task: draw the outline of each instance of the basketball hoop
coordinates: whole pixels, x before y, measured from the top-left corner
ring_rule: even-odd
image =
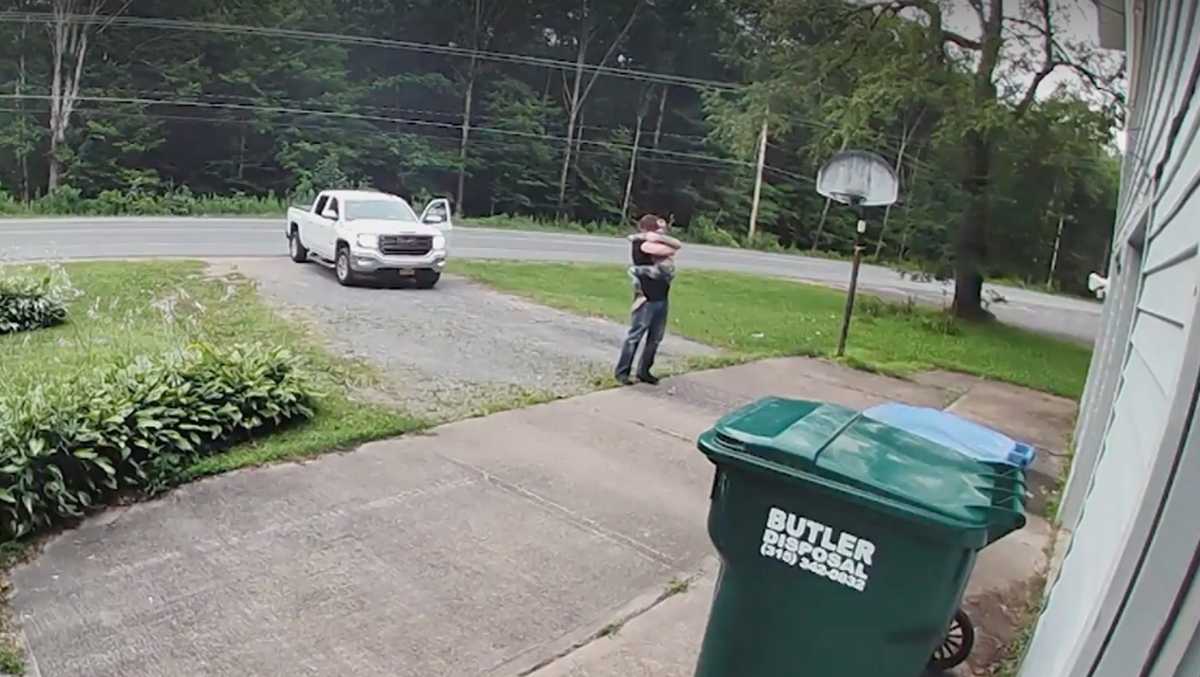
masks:
[[[853,150],[839,152],[820,169],[817,178],[817,190],[819,194],[842,204],[858,207],[889,206],[897,201],[899,192],[899,179],[890,164],[878,154],[866,151]]]
[[[853,207],[859,216],[855,234],[851,274],[843,320],[836,353],[839,358],[844,355],[853,309],[861,260],[860,238],[866,233],[867,225],[864,214],[864,207],[890,206],[899,199],[899,180],[895,171],[887,161],[876,153],[858,150],[841,151],[823,165],[818,173],[816,184],[817,193],[829,199]]]

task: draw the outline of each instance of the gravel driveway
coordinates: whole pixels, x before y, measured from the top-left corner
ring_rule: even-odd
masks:
[[[212,260],[214,273],[234,271],[255,280],[263,297],[287,315],[301,314],[336,354],[365,360],[381,369],[384,382],[376,394],[412,413],[434,420],[448,420],[472,414],[501,399],[550,395],[569,396],[592,390],[595,378],[609,374],[626,328],[606,320],[579,317],[505,295],[460,278],[447,275],[432,292],[406,288],[342,288],[330,271],[314,264],[298,265],[285,258]],[[716,354],[712,348],[670,336],[662,346],[660,364],[666,368],[686,357]]]

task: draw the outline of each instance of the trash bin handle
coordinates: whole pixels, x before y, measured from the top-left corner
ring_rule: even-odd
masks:
[[[827,436],[825,441],[812,455],[810,464],[814,468],[818,467],[819,461],[821,456],[827,449],[831,445],[849,428],[864,417],[863,413],[859,412],[840,425],[835,432]]]

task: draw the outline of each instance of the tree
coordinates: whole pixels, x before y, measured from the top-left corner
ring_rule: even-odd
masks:
[[[1064,39],[1057,23],[1068,8],[1054,0],[1028,0],[1017,15],[1006,15],[1003,0],[968,0],[978,27],[978,35],[965,35],[949,29],[939,0],[891,0],[858,4],[832,0],[775,0],[763,3],[745,1],[741,10],[746,30],[737,37],[749,46],[733,55],[764,72],[766,81],[758,84],[787,97],[806,91],[816,105],[795,102],[793,109],[822,112],[816,119],[830,121],[830,132],[816,134],[816,148],[840,137],[886,149],[900,165],[930,142],[960,148],[957,169],[949,162],[938,167],[958,183],[967,200],[958,220],[953,249],[956,284],[954,312],[961,317],[984,318],[981,295],[990,221],[993,215],[994,183],[998,145],[1039,102],[1040,87],[1057,68],[1072,68],[1091,89],[1113,96],[1115,72],[1102,72],[1103,64],[1089,46]],[[920,112],[920,124],[906,123]],[[738,124],[744,135],[751,125]],[[899,138],[903,153],[892,141]]]
[[[757,247],[771,244],[846,252],[855,223],[845,210],[829,209],[810,187],[817,168],[841,147],[869,147],[887,156],[903,177],[903,202],[870,218],[878,260],[902,259],[940,273],[970,258],[957,252],[970,214],[984,212],[978,272],[1046,282],[1053,258],[1056,284],[1066,285],[1086,267],[1101,267],[1116,182],[1110,132],[1115,111],[1092,96],[1108,71],[1088,54],[1057,34],[1058,13],[1036,3],[1003,19],[989,90],[978,86],[985,31],[961,35],[937,29],[940,7],[934,1],[758,0],[353,0],[138,0],[128,13],[120,0],[12,0],[0,19],[0,177],[5,191],[30,199],[46,191],[53,157],[56,185],[69,184],[97,209],[153,209],[157,199],[175,208],[197,193],[289,194],[332,185],[368,186],[410,197],[454,195],[461,214],[511,212],[536,217],[618,222],[641,209],[674,216],[680,229],[719,244],[744,241],[759,134],[766,109],[771,113]],[[971,134],[987,142],[986,182],[963,170]],[[1080,66],[1078,84],[1047,97],[1045,53],[1052,71]],[[49,27],[52,49],[36,48],[42,26]],[[986,24],[994,9],[989,0],[973,10]],[[671,83],[645,81],[646,71],[674,75]]]
[[[555,107],[521,81],[507,78],[495,83],[486,101],[486,111],[493,122],[493,129],[483,134],[486,145],[482,155],[491,177],[491,213],[535,214],[552,206],[552,197],[555,185],[556,157],[555,146],[548,140],[551,121],[555,115]]]
[[[508,36],[510,42],[526,36],[516,27],[529,25],[528,0],[457,0],[465,10],[463,19],[455,22],[460,26],[464,41],[472,50],[465,66],[457,69],[459,80],[463,85],[463,107],[458,162],[459,162],[455,206],[458,216],[463,215],[466,198],[466,180],[469,169],[469,146],[473,114],[475,106],[477,82],[481,74],[490,69],[491,64],[480,62],[480,52],[491,50],[498,36]]]
[[[572,163],[574,149],[573,145],[582,108],[596,83],[601,71],[594,67],[589,75],[584,75],[590,46],[603,35],[604,29],[613,25],[616,14],[605,14],[614,11],[613,3],[604,3],[603,8],[594,6],[592,0],[580,0],[578,10],[568,10],[565,16],[577,24],[577,31],[574,36],[575,62],[571,85],[564,93],[567,116],[566,137],[559,181],[557,212],[562,215]],[[597,66],[605,66],[615,54],[632,27],[645,0],[636,0],[620,28],[612,38]]]
[[[37,80],[38,74],[32,72],[35,66],[30,57],[31,48],[30,37],[32,23],[23,22],[13,28],[10,39],[1,41],[0,62],[14,65],[15,69],[10,71],[0,65],[0,87],[13,93],[13,110],[0,116],[0,148],[12,155],[13,163],[14,173],[7,175],[0,169],[0,185],[4,184],[6,179],[19,188],[19,196],[24,201],[31,199],[34,189],[30,159],[36,151],[40,140],[39,125],[24,96],[33,88],[31,84]],[[31,0],[20,0],[14,9],[30,9]]]
[[[1006,16],[1003,0],[969,0],[980,30],[977,39],[947,29],[941,6],[934,0],[899,0],[866,6],[881,13],[896,14],[911,10],[926,33],[927,71],[915,75],[919,78],[947,78],[960,71],[969,72],[970,86],[959,106],[950,110],[945,123],[958,132],[963,142],[963,169],[960,180],[969,202],[960,220],[955,241],[955,292],[953,308],[958,317],[977,318],[987,316],[982,306],[983,265],[985,261],[993,195],[992,177],[997,144],[1003,132],[1023,119],[1035,103],[1042,83],[1058,68],[1072,68],[1096,89],[1115,94],[1112,84],[1117,75],[1100,76],[1084,64],[1095,56],[1081,45],[1067,43],[1057,25],[1068,7],[1053,0],[1031,0],[1023,5],[1019,16]],[[1014,82],[1014,72],[1029,74],[1028,65],[1034,63],[1038,66],[1024,85]]]
[[[120,16],[133,0],[116,3],[110,8],[115,9],[106,21],[101,14],[111,6],[109,0],[50,0],[53,21],[50,27],[52,77],[50,85],[48,129],[50,142],[48,190],[52,192],[59,186],[63,170],[62,150],[79,97],[88,52],[89,40],[93,32],[102,32],[111,22],[111,17]]]

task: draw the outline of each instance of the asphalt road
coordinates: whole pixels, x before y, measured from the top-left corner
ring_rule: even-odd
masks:
[[[279,219],[211,218],[82,218],[0,220],[0,262],[16,260],[145,257],[256,257],[285,255],[285,247]],[[623,240],[608,237],[471,228],[458,228],[451,237],[453,257],[619,263],[627,261],[628,245]],[[1005,300],[989,307],[1001,321],[1036,331],[1088,343],[1093,342],[1100,326],[1100,303],[1020,289],[988,285]],[[681,269],[727,270],[793,278],[844,287],[850,274],[848,262],[693,245],[686,248],[680,258]],[[860,277],[860,288],[888,296],[912,296],[923,303],[935,305],[949,304],[954,284],[905,279],[888,267],[864,265]]]

